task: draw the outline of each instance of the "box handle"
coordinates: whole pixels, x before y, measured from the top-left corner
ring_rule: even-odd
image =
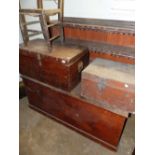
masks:
[[[82,61],[81,60],[78,64],[78,72],[81,72],[84,66]]]

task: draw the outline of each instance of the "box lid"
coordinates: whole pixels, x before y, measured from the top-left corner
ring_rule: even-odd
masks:
[[[82,52],[86,51],[86,48],[81,46],[69,45],[62,44],[58,43],[52,45],[51,47],[47,46],[47,43],[42,39],[35,39],[37,40],[33,40],[29,41],[27,46],[23,45],[25,44],[20,44],[19,48],[22,50],[25,50],[31,52],[38,53],[55,58],[58,62],[59,61],[64,64],[72,62],[85,53]]]
[[[83,79],[86,73],[87,74],[102,78],[106,79],[110,79],[116,81],[118,81],[124,83],[133,84],[134,86],[135,80],[135,66],[130,64],[120,63],[121,62],[116,62],[109,60],[108,60],[97,58],[84,69],[82,73]]]

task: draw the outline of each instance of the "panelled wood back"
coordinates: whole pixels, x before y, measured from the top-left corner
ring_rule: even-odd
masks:
[[[115,32],[106,31],[94,30],[88,28],[88,29],[77,28],[70,26],[68,26],[66,25],[64,30],[66,39],[67,38],[74,39],[78,39],[82,40],[98,42],[105,43],[105,42],[113,45],[117,45],[130,47],[134,47],[135,45],[135,39],[134,34],[125,33]]]
[[[92,19],[82,18],[72,18],[66,17],[65,19],[64,17],[65,36],[67,38],[77,39],[91,41],[108,43],[113,45],[117,45],[129,47],[134,47],[135,43],[135,37],[134,26],[134,22],[125,21],[107,20]]]

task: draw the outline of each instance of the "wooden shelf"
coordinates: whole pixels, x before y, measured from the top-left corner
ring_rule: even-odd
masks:
[[[116,61],[123,62],[131,64],[134,64],[135,58],[135,48],[122,46],[116,45],[112,45],[107,43],[103,43],[90,41],[83,40],[71,39],[66,39],[64,43],[65,44],[70,44],[83,46],[88,48],[90,52],[90,57],[93,59],[99,57],[97,58],[101,58],[110,59]],[[56,44],[60,42],[58,39],[57,41],[55,41]]]
[[[131,47],[132,48],[128,47],[120,46],[116,45],[112,45],[107,43],[91,42],[91,41],[78,40],[70,39],[66,39],[66,43],[73,44],[77,44],[83,46],[88,47],[89,50],[94,52],[103,53],[110,54],[115,56],[126,57],[130,59],[135,59],[135,49]]]
[[[85,18],[76,18],[68,17],[64,17],[64,26],[76,27],[80,27],[82,28],[84,27],[88,29],[91,29],[103,31],[107,30],[108,31],[113,31],[125,33],[129,33],[134,34],[135,32],[135,22],[131,21],[112,20],[95,19]]]

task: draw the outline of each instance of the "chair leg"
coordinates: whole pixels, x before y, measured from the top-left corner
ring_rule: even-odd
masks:
[[[19,19],[21,32],[22,33],[23,39],[25,45],[26,47],[29,40],[27,29],[27,26],[25,25],[26,21],[25,20],[25,16],[20,14],[19,13],[19,17],[20,21]]]
[[[43,1],[41,0],[37,0],[37,8],[39,8],[43,9]]]
[[[63,0],[58,0],[58,8],[62,9],[61,10],[61,13],[58,14],[58,20],[59,20],[61,24],[60,25],[60,30],[61,28],[60,33],[60,39],[62,44],[64,41],[64,34],[63,21]]]
[[[46,15],[40,15],[39,18],[40,18],[40,22],[43,34],[44,37],[46,41],[49,46],[51,45],[50,39],[49,30],[47,26]]]
[[[61,29],[60,32],[61,30],[60,34],[60,38],[62,45],[64,41],[64,32],[63,23],[61,23],[60,28]]]

